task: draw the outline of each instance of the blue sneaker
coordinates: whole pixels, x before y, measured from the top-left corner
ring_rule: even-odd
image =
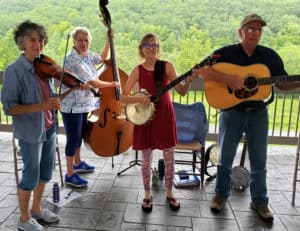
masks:
[[[88,165],[85,161],[83,161],[78,165],[73,165],[74,172],[79,173],[87,173],[92,172],[96,169],[94,168],[96,167]]]
[[[82,178],[76,173],[75,172],[72,176],[68,176],[66,173],[65,178],[65,184],[73,187],[79,188],[86,187],[88,183],[88,181]]]

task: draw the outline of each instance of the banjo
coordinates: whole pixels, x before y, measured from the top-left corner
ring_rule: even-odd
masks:
[[[243,145],[242,155],[241,156],[240,165],[232,168],[232,172],[231,187],[235,190],[239,192],[243,192],[249,185],[250,179],[250,174],[249,172],[244,166],[247,145],[246,140]]]
[[[155,113],[155,103],[160,99],[158,98],[169,90],[192,74],[192,69],[189,70],[189,71],[178,77],[172,81],[166,86],[163,88],[158,90],[156,94],[151,96],[149,94],[145,89],[140,89],[142,90],[133,94],[133,95],[137,96],[141,95],[145,95],[150,97],[151,103],[148,105],[140,103],[135,103],[127,104],[125,107],[125,114],[128,120],[134,124],[135,125],[142,125],[146,123],[152,119]],[[218,58],[218,55],[213,55],[206,58],[194,67],[194,68],[199,67],[210,65],[216,62],[216,58]]]
[[[213,167],[217,167],[218,163],[218,157],[219,147],[217,143],[212,143],[207,149],[205,153],[205,175],[206,175],[209,177],[205,180],[210,181],[217,177],[215,176],[217,175],[216,172],[212,174],[211,175],[208,171],[208,168]],[[211,164],[208,166],[209,161]]]

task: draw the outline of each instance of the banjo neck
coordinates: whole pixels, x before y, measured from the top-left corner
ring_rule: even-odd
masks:
[[[163,88],[159,90],[158,90],[156,94],[151,96],[150,98],[151,102],[155,103],[156,102],[158,101],[160,96],[161,96],[172,88],[180,82],[182,81],[192,74],[192,70],[189,70],[189,71],[185,73],[169,83],[168,85]]]
[[[166,86],[163,88],[158,90],[156,94],[152,95],[150,98],[151,102],[155,103],[156,102],[158,101],[160,96],[161,96],[172,88],[179,83],[184,80],[189,76],[192,74],[192,70],[195,68],[198,68],[203,67],[209,65],[211,65],[215,63],[217,58],[219,58],[219,55],[212,55],[207,57],[198,64],[197,64],[191,69],[185,73],[181,75],[172,81]]]
[[[127,119],[135,125],[142,125],[146,123],[152,119],[154,115],[155,111],[155,107],[154,105],[159,99],[159,97],[165,93],[177,84],[185,79],[192,74],[192,69],[182,75],[178,77],[169,83],[168,85],[161,89],[157,91],[157,93],[151,96],[150,95],[151,104],[147,105],[140,103],[136,103],[126,104],[125,108],[125,112]],[[215,59],[220,55],[213,55],[208,57],[195,66],[194,68],[198,68],[201,67],[215,63]],[[143,94],[145,95],[148,93],[141,91],[134,94],[139,95]]]

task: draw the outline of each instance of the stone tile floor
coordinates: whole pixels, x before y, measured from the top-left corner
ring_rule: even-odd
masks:
[[[113,158],[114,165],[112,169],[112,158],[99,157],[87,148],[83,148],[82,153],[83,158],[96,166],[96,172],[84,175],[89,181],[88,188],[77,190],[81,196],[59,208],[52,205],[45,200],[51,195],[52,183],[56,181],[61,181],[57,165],[54,174],[53,181],[47,185],[44,201],[44,205],[59,214],[61,218],[60,223],[44,226],[47,231],[107,230],[170,230],[183,231],[199,230],[203,231],[226,230],[230,231],[241,230],[253,231],[268,230],[293,231],[300,230],[300,182],[297,190],[295,207],[291,206],[292,188],[292,182],[296,150],[296,146],[276,146],[270,145],[268,151],[268,185],[270,200],[270,207],[276,216],[272,225],[264,223],[249,207],[250,200],[249,189],[243,192],[233,191],[226,209],[220,214],[213,214],[209,208],[210,200],[214,194],[215,181],[205,181],[202,187],[187,188],[181,189],[175,187],[175,193],[181,201],[181,209],[176,212],[170,210],[167,205],[163,183],[159,183],[158,187],[153,188],[154,205],[152,213],[146,215],[141,209],[141,203],[143,196],[143,188],[140,173],[140,166],[136,165],[118,176],[118,172],[127,167],[129,162],[135,158],[135,152],[131,150]],[[0,230],[17,230],[16,224],[19,217],[19,212],[17,200],[12,149],[11,133],[0,132]],[[65,173],[65,161],[63,152],[65,143],[65,135],[59,135],[59,144],[62,161],[62,168]],[[157,166],[157,161],[162,156],[158,150],[153,161],[153,166]],[[210,167],[209,171],[213,173],[215,169]],[[176,164],[177,169],[183,167]]]

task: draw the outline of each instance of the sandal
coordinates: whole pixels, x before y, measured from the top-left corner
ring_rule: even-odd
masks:
[[[171,210],[175,211],[179,210],[180,206],[180,204],[179,200],[175,198],[168,197],[165,199],[167,199],[169,206],[171,209]]]
[[[142,210],[145,212],[150,212],[152,211],[153,203],[152,204],[153,200],[153,199],[152,195],[150,199],[145,199],[144,197],[142,205]]]

